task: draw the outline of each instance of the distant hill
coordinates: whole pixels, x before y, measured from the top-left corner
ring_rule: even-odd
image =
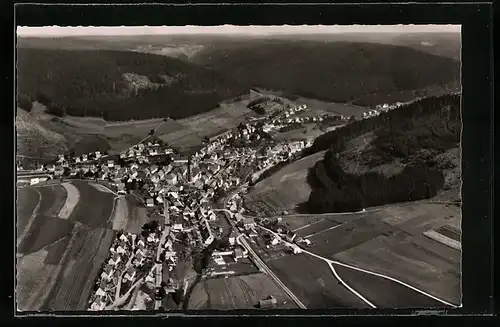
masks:
[[[307,97],[334,102],[350,102],[369,106],[384,102],[384,98],[378,95],[391,95],[392,101],[405,101],[412,97],[416,97],[434,89],[441,90],[430,94],[445,93],[450,90],[457,90],[460,79],[460,62],[454,59],[438,56],[401,46],[371,43],[300,41],[287,41],[250,42],[246,44],[239,42],[207,46],[192,57],[193,61],[229,74],[234,78],[262,88],[281,90]],[[408,90],[413,92],[408,96]]]
[[[220,101],[248,92],[248,88],[243,84],[213,70],[173,58],[157,55],[126,51],[104,50],[71,50],[19,48],[17,52],[17,77],[18,93],[25,95],[47,106],[49,112],[56,115],[93,116],[102,117],[107,120],[119,120],[142,119],[161,117],[183,118],[216,108]]]

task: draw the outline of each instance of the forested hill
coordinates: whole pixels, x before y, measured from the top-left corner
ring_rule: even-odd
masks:
[[[443,188],[456,186],[460,178],[460,166],[456,164],[461,160],[457,155],[461,134],[460,107],[460,94],[440,96],[423,99],[372,118],[354,122],[332,132],[324,134],[317,139],[313,147],[313,152],[328,148],[323,161],[318,162],[309,172],[309,180],[313,190],[306,205],[308,211],[315,212],[354,211],[371,206],[424,199],[433,197]],[[372,132],[371,141],[350,150],[346,150],[346,144],[354,138]],[[348,169],[350,163],[356,169]],[[362,165],[366,169],[359,169]]]
[[[182,118],[214,109],[221,100],[227,99],[248,92],[248,87],[223,74],[210,69],[173,58],[150,54],[122,51],[100,50],[65,50],[20,48],[17,53],[17,72],[18,96],[23,99],[30,98],[47,106],[51,113],[58,115],[97,116],[112,120],[145,119],[155,117],[163,117]]]
[[[334,102],[353,102],[362,105],[372,105],[383,103],[389,94],[394,101],[405,101],[416,96],[426,95],[428,90],[433,96],[435,89],[445,93],[458,87],[460,79],[460,62],[450,58],[442,57],[400,46],[370,43],[296,41],[254,42],[247,44],[207,46],[201,51],[195,54],[192,60],[223,72],[231,73],[233,77],[259,87],[285,91],[307,97]],[[407,94],[411,90],[416,93]]]

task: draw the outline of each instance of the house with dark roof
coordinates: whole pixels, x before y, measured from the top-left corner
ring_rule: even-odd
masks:
[[[277,306],[277,301],[274,297],[270,296],[267,298],[259,301],[259,306],[261,309],[265,309],[274,308]]]

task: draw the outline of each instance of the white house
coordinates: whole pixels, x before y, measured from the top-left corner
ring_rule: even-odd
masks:
[[[40,179],[38,178],[31,178],[30,181],[30,185],[34,185],[39,183],[40,181]]]

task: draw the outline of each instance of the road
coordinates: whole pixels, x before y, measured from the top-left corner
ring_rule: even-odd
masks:
[[[160,256],[167,236],[170,232],[170,227],[168,226],[169,222],[169,213],[168,202],[165,197],[163,197],[164,209],[164,227],[162,235],[157,249],[156,260],[157,260],[156,269],[155,281],[156,287],[161,287],[162,278],[163,274],[163,263],[159,263],[160,261]],[[155,300],[155,310],[159,310],[161,306],[161,300]]]
[[[251,247],[247,242],[244,234],[240,234],[237,229],[232,218],[232,212],[224,208],[222,209],[214,209],[214,211],[220,211],[224,212],[229,222],[237,234],[236,239],[237,243],[243,247],[246,252],[245,254],[249,254],[252,260],[256,265],[259,269],[271,277],[275,282],[296,304],[299,308],[304,309],[308,308],[302,303],[298,297],[294,295],[292,291],[277,277],[267,265],[258,255]],[[225,208],[230,197],[228,195],[223,202]],[[232,193],[232,194],[237,193],[243,185]]]
[[[247,242],[244,235],[242,234],[238,236],[239,243],[248,251],[248,253],[259,269],[271,277],[282,290],[294,301],[299,308],[304,309],[308,309],[293,293],[272,271],[262,259],[258,255],[251,247]]]
[[[315,257],[326,262],[327,263],[337,279],[352,292],[370,306],[375,307],[374,305],[370,303],[358,293],[345,283],[336,272],[333,265],[337,265],[341,266],[362,272],[379,277],[395,282],[401,285],[411,289],[417,292],[430,298],[453,308],[457,308],[457,305],[450,303],[424,291],[395,278],[363,269],[350,265],[337,261],[333,260],[320,256],[301,247],[298,247],[303,251],[301,252]],[[256,225],[259,227],[275,235],[275,236],[279,236],[277,233],[262,226]],[[296,246],[298,245],[283,240],[281,241],[290,246]]]

